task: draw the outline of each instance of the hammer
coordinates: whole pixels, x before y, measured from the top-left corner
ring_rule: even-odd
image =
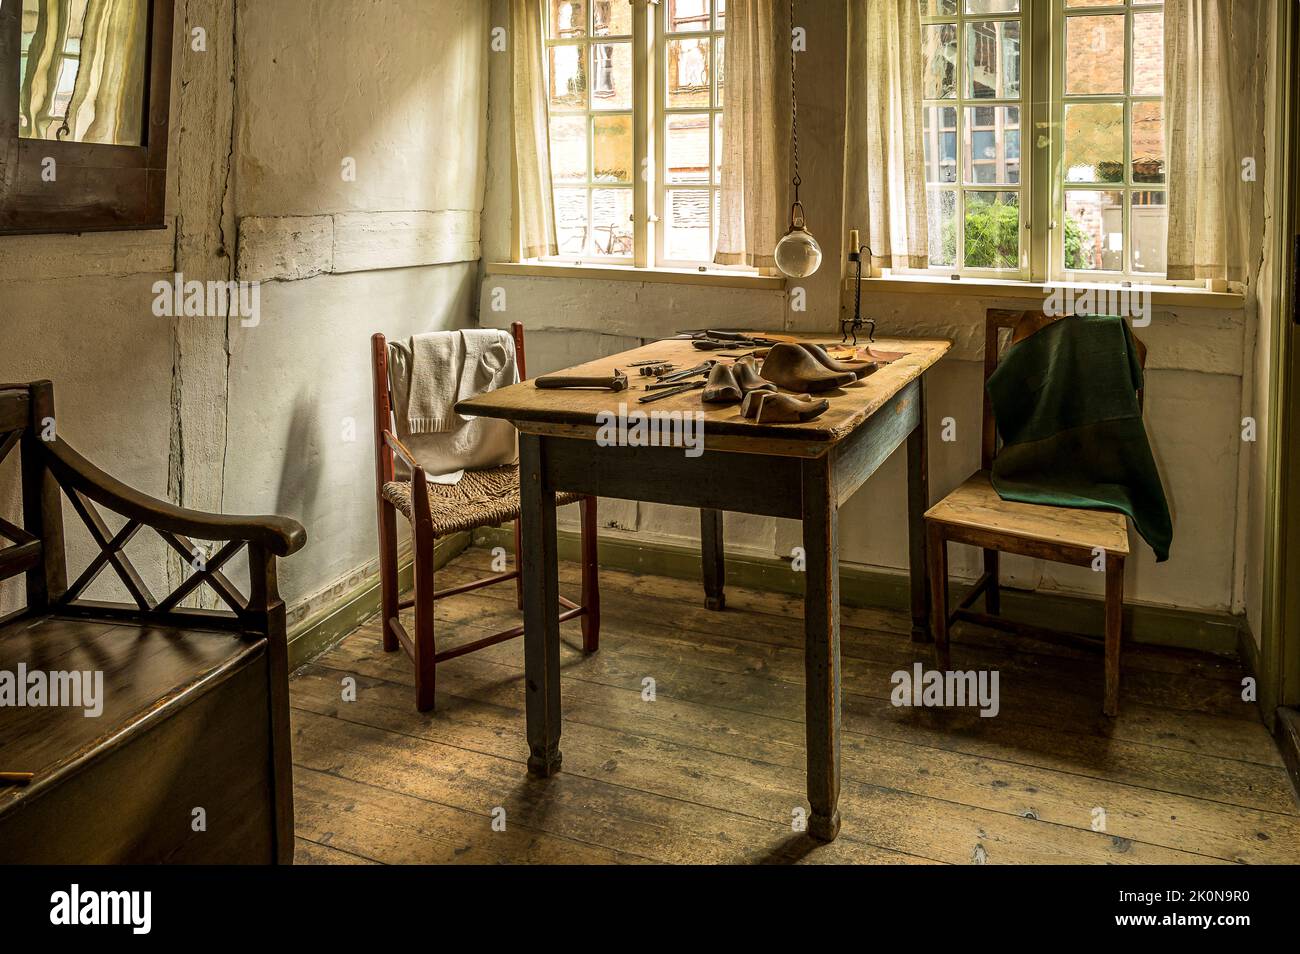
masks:
[[[607,390],[613,392],[625,391],[629,386],[626,374],[615,368],[613,374],[604,376],[596,375],[589,376],[573,375],[544,375],[534,379],[535,386],[542,389],[567,389],[574,388]]]

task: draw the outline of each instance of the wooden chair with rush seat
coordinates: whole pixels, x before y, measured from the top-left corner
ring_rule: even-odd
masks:
[[[519,472],[518,464],[467,472],[457,485],[434,484],[395,432],[387,340],[383,334],[372,335],[377,500],[382,612],[381,630],[384,651],[403,648],[414,661],[417,710],[428,711],[434,707],[436,666],[455,658],[523,635],[523,624],[438,652],[435,641],[434,601],[499,583],[516,581],[516,605],[522,610],[522,595]],[[437,538],[503,523],[515,521],[515,568],[437,592],[434,586],[434,546]],[[598,649],[599,603],[595,497],[558,493],[557,504],[581,502],[581,603],[560,596],[560,622],[580,617],[583,651],[590,654]],[[411,524],[414,591],[411,598],[399,598],[396,514],[400,511]],[[520,380],[526,377],[523,325],[517,321],[511,325]],[[400,620],[400,610],[414,607],[414,633],[409,633]],[[410,473],[410,479],[397,479],[396,462],[399,458]]]
[[[999,554],[1007,553],[1074,565],[1093,566],[1099,554],[1104,554],[1105,595],[1103,712],[1110,717],[1117,713],[1122,644],[1124,564],[1129,553],[1127,520],[1123,512],[1042,505],[1002,499],[991,484],[990,473],[999,445],[992,401],[986,387],[983,392],[981,469],[925,513],[936,662],[940,669],[950,669],[949,629],[953,622],[960,620],[1035,637],[1096,644],[1095,638],[1031,626],[1001,616],[999,580]],[[998,366],[1003,332],[1009,332],[1015,342],[1056,319],[1039,312],[989,309],[986,316],[984,367],[985,384]],[[983,549],[983,573],[955,610],[948,611],[947,543],[963,543]],[[1146,347],[1134,338],[1138,361],[1145,368]],[[971,608],[982,594],[985,612]],[[1144,395],[1138,390],[1139,409]]]

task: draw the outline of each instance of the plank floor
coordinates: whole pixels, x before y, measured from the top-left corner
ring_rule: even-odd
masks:
[[[527,778],[521,640],[514,640],[449,662],[439,669],[436,712],[416,712],[411,664],[404,654],[382,652],[375,618],[294,675],[291,684],[298,863],[1123,863],[1300,863],[1300,812],[1279,756],[1253,705],[1240,700],[1242,672],[1230,659],[1139,646],[1126,654],[1119,718],[1101,716],[1101,656],[959,624],[954,634],[954,667],[1000,671],[1001,712],[981,719],[975,710],[904,708],[891,704],[892,674],[930,656],[911,644],[905,614],[846,607],[843,611],[842,835],[822,846],[794,830],[795,814],[805,811],[801,599],[729,587],[725,613],[706,611],[698,583],[604,570],[600,652],[582,655],[576,621],[562,624],[563,772],[547,782]],[[517,623],[513,585],[500,585],[439,602],[435,612],[441,649]],[[438,574],[439,589],[487,574],[489,555],[472,548]],[[561,590],[576,598],[577,565],[561,564]]]

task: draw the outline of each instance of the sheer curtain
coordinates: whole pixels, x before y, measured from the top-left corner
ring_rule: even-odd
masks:
[[[519,229],[523,258],[558,254],[552,192],[549,147],[549,111],[545,77],[542,6],[543,0],[510,0],[513,118]]]
[[[1245,232],[1251,199],[1249,183],[1244,182],[1242,161],[1255,155],[1249,125],[1258,107],[1255,95],[1245,90],[1239,100],[1234,84],[1253,75],[1255,49],[1245,50],[1245,56],[1234,55],[1233,34],[1234,3],[1230,0],[1167,0],[1165,7],[1165,110],[1167,137],[1169,207],[1167,277],[1173,280],[1200,279],[1244,281],[1248,243]]]
[[[928,222],[922,134],[922,36],[919,9],[915,0],[851,0],[849,7],[849,68],[845,208],[848,227],[864,227],[874,266],[922,268],[928,267]]]
[[[788,196],[790,172],[790,73],[791,35],[787,0],[732,0],[727,4],[725,34],[726,76],[723,97],[723,129],[719,235],[714,261],[719,264],[774,267],[774,246],[788,225]]]

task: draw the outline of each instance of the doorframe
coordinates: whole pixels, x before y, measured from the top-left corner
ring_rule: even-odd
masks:
[[[1274,271],[1274,300],[1279,303],[1278,319],[1269,330],[1271,340],[1268,395],[1264,575],[1259,660],[1259,702],[1269,728],[1277,728],[1278,707],[1300,707],[1300,586],[1286,584],[1300,573],[1300,450],[1295,445],[1300,436],[1300,352],[1297,346],[1300,255],[1300,65],[1300,10],[1294,2],[1276,6],[1277,75],[1286,81],[1278,87],[1278,102],[1273,120],[1280,124],[1276,152],[1286,163],[1275,180],[1275,204],[1279,217],[1272,251],[1279,266]]]

